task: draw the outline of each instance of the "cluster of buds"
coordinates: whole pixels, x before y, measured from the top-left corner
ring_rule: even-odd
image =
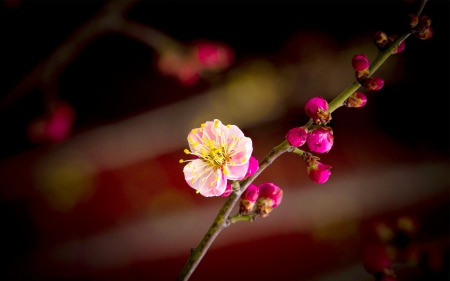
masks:
[[[355,55],[352,59],[352,65],[355,72],[355,76],[358,82],[362,85],[368,90],[375,91],[380,90],[384,85],[384,80],[379,77],[367,77],[370,73],[369,69],[370,63],[366,55],[364,53],[359,55]],[[353,96],[353,98],[359,98],[359,96],[366,100],[364,95],[361,92],[357,95]],[[355,104],[362,104],[362,102],[358,102]]]
[[[27,135],[30,141],[36,143],[41,143],[46,142],[51,143],[55,143],[63,141],[68,138],[71,132],[72,126],[75,120],[75,111],[73,107],[68,103],[63,101],[58,101],[50,113],[46,115],[38,117],[30,122],[27,128]]]
[[[431,20],[428,16],[424,15],[423,15],[419,17],[417,15],[413,14],[409,14],[406,19],[406,22],[411,31],[414,36],[422,40],[427,40],[431,38],[433,34],[433,30],[431,27]]]
[[[234,58],[234,54],[232,50],[229,46],[222,43],[204,42],[199,42],[190,47],[188,52],[183,54],[183,52],[174,49],[170,49],[163,52],[157,61],[157,68],[165,75],[176,77],[179,83],[185,86],[188,86],[196,84],[204,71],[220,71],[226,69],[232,62]]]
[[[391,45],[398,36],[399,35],[392,35],[388,37],[385,32],[379,31],[375,34],[374,39],[374,43],[379,50],[382,51],[384,50]],[[397,48],[392,51],[392,54],[396,54],[402,52],[405,48],[405,40],[403,40],[399,45]]]
[[[273,183],[268,182],[262,184],[258,186],[251,184],[248,186],[246,190],[242,193],[241,197],[239,213],[242,214],[248,214],[254,210],[256,204],[256,208],[254,211],[255,216],[252,218],[254,219],[258,216],[267,217],[271,211],[281,203],[283,195],[282,189]]]
[[[328,109],[328,102],[320,96],[309,99],[305,106],[305,111],[307,115],[313,119],[314,123],[319,124],[311,129],[307,128],[306,126],[294,128],[287,132],[286,138],[291,146],[299,147],[306,143],[307,143],[311,151],[319,153],[326,153],[330,151],[334,142],[333,130],[326,125],[331,119],[331,115]]]

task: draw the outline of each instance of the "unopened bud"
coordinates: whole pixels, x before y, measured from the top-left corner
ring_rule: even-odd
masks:
[[[259,186],[259,197],[257,203],[257,211],[262,217],[266,217],[271,211],[281,203],[283,195],[283,191],[276,185],[272,183],[268,182],[269,183],[264,183]]]
[[[424,28],[429,27],[431,26],[431,22],[432,22],[430,18],[428,16],[424,15],[422,16],[420,16],[419,21],[419,28]]]
[[[417,15],[415,14],[408,14],[405,19],[405,21],[408,27],[412,29],[416,27],[418,25],[419,19]]]
[[[299,147],[303,145],[306,141],[308,137],[308,131],[306,127],[304,126],[300,127],[297,127],[290,130],[288,132],[286,136],[286,140],[288,141],[291,146]]]
[[[366,79],[365,78],[363,85],[368,90],[374,90],[372,91],[380,90],[384,85],[384,81],[382,78],[378,77],[371,77]]]
[[[249,177],[258,171],[259,167],[259,165],[258,161],[255,157],[251,156],[249,160],[249,164],[247,172],[244,178],[248,178]]]
[[[333,145],[334,141],[333,131],[332,131],[331,127],[323,126],[325,127],[320,127],[315,129],[311,131],[307,141],[310,150],[319,153],[325,153],[330,151]]]
[[[355,55],[352,59],[352,65],[355,71],[362,71],[368,68],[370,64],[368,59],[366,55],[365,54],[361,54],[359,55]]]
[[[356,108],[363,107],[367,102],[367,97],[361,92],[354,92],[344,103],[344,105],[347,107],[352,107]]]
[[[305,111],[307,115],[313,119],[316,124],[321,123],[328,123],[331,119],[331,115],[328,110],[328,102],[324,99],[319,96],[317,97],[312,98],[306,103],[305,107]]]
[[[248,213],[253,210],[253,208],[258,198],[260,191],[259,187],[255,186],[257,185],[250,184],[247,188],[242,194],[241,196],[240,207],[239,213],[244,214]]]
[[[387,36],[384,32],[380,31],[379,31],[375,34],[374,39],[374,43],[377,47],[377,48],[381,50],[385,48],[385,47],[388,42],[388,38]]]
[[[404,39],[394,51],[392,51],[392,54],[396,54],[402,52],[404,50],[405,46],[405,41]],[[393,35],[389,37],[388,40],[391,44],[398,36],[399,35]]]

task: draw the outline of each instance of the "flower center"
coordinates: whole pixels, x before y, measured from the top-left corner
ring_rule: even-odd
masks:
[[[208,140],[205,146],[206,146],[207,150],[201,150],[201,158],[211,166],[215,169],[218,169],[222,167],[228,160],[229,156],[227,152],[226,145],[219,146],[219,145],[211,140]]]

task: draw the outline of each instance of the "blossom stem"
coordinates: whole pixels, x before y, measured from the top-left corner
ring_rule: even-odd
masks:
[[[198,246],[192,250],[189,258],[178,277],[177,280],[188,280],[191,275],[192,274],[210,246],[222,229],[226,226],[225,221],[230,213],[232,208],[238,201],[240,197],[240,193],[232,192],[229,196],[227,200],[220,210],[214,221],[206,233]]]
[[[197,247],[192,250],[188,260],[177,279],[178,280],[188,280],[212,243],[223,228],[229,224],[239,221],[250,221],[255,218],[254,214],[229,216],[232,209],[239,200],[240,196],[259,174],[274,161],[277,157],[286,152],[293,152],[301,156],[303,155],[304,151],[292,146],[285,140],[279,145],[273,148],[271,152],[259,163],[259,168],[257,172],[248,178],[240,182],[233,182],[233,190],[237,190],[232,192],[223,206],[220,210],[213,223]],[[386,60],[399,45],[403,41],[412,33],[406,32],[395,39],[389,47],[384,50],[379,52],[376,58],[371,64],[369,68],[369,73],[367,77],[370,77]],[[330,113],[343,105],[343,104],[361,85],[357,80],[350,85],[329,104],[329,111]],[[427,0],[422,0],[418,15],[421,12]],[[306,125],[310,127],[313,123],[311,118]]]
[[[234,223],[240,221],[250,221],[250,222],[255,220],[258,215],[259,214],[254,213],[246,214],[239,214],[239,213],[233,216],[228,218],[228,220],[230,223]]]
[[[283,141],[282,143],[273,149],[259,165],[258,171],[252,176],[241,182],[237,181],[233,182],[233,190],[239,190],[237,191],[233,191],[229,196],[227,200],[220,210],[214,221],[206,233],[198,246],[192,250],[189,258],[177,279],[179,281],[184,280],[188,280],[212,243],[223,228],[227,226],[230,222],[229,215],[233,207],[240,200],[240,196],[255,178],[280,155],[286,152],[290,152],[294,149],[287,141]]]

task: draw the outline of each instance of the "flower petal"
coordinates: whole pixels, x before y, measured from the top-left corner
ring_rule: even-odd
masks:
[[[248,170],[249,162],[248,160],[246,163],[239,165],[231,166],[233,165],[225,165],[227,166],[223,169],[227,169],[228,170],[228,174],[226,175],[227,179],[234,180],[240,180],[244,178]]]
[[[195,189],[202,195],[206,197],[215,196],[220,196],[225,191],[226,187],[226,180],[225,176],[220,169],[216,170],[212,168],[201,159],[197,159],[192,161],[185,166],[183,170],[185,177],[185,179],[189,186]]]

